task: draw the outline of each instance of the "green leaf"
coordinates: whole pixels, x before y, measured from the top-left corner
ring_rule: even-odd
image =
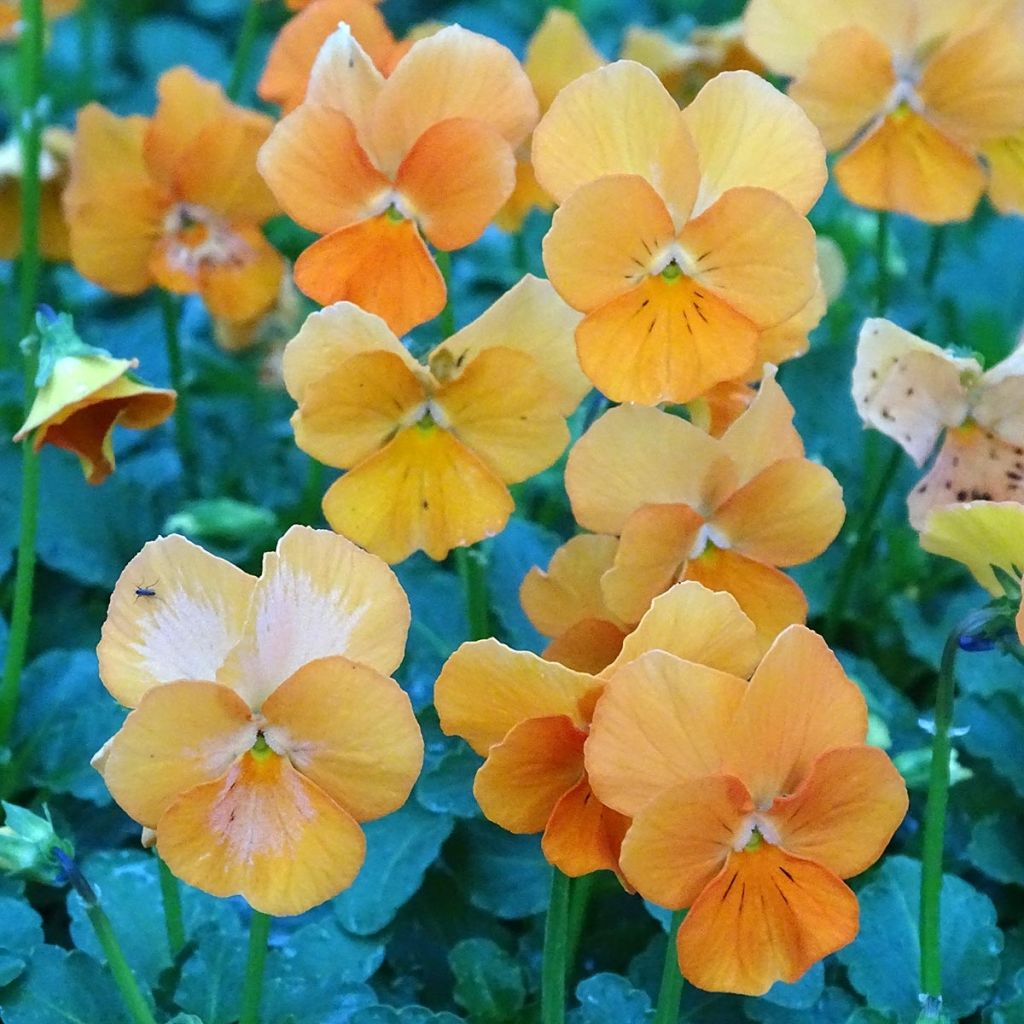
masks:
[[[1015,694],[1000,693],[988,699],[968,698],[958,703],[956,719],[958,724],[968,728],[960,741],[970,753],[988,760],[999,774],[1010,781],[1020,796],[1024,796],[1024,758],[1020,757],[1024,745],[1024,707],[1019,696]]]
[[[916,1021],[918,1010],[920,948],[918,926],[920,890],[920,863],[905,857],[889,857],[871,881],[860,890],[861,930],[856,940],[836,955],[847,966],[851,983],[873,1009],[894,1013],[901,1021]],[[942,985],[946,1010],[955,1018],[965,1017],[985,1003],[999,975],[1003,936],[996,924],[996,910],[989,899],[960,878],[948,875],[943,876],[941,934]]]
[[[525,1004],[526,988],[522,970],[512,957],[493,941],[473,938],[459,942],[449,953],[449,962],[455,978],[454,998],[467,1012],[471,1020],[499,1024],[514,1019]]]
[[[116,988],[107,971],[96,961],[82,952],[64,950],[54,946],[44,945],[36,949],[29,960],[28,967],[13,983],[0,992],[0,1015],[6,1024],[111,1024],[125,1020],[125,1012]]]
[[[446,1012],[435,1013],[423,1007],[409,1006],[399,1009],[389,1006],[378,1005],[357,1011],[349,1020],[348,1024],[462,1024],[462,1020],[454,1015]]]
[[[540,913],[546,908],[550,889],[550,867],[544,859],[540,849],[539,837],[510,834],[488,821],[479,819],[459,822],[446,854],[456,882],[473,905],[502,919],[517,919]]]
[[[23,973],[27,966],[27,961],[19,957],[0,951],[0,988],[6,986]],[[0,997],[0,1005],[2,1005],[2,997]]]
[[[636,989],[624,976],[608,973],[600,973],[580,982],[576,989],[576,997],[580,1006],[570,1014],[571,1024],[648,1024],[654,1017],[650,998],[647,993]]]
[[[976,867],[995,880],[1008,884],[1024,885],[1024,831],[1020,818],[1007,812],[990,815],[975,823],[967,850],[967,856]]]
[[[769,1001],[768,994],[760,998],[749,998],[744,1001],[744,1010],[749,1018],[762,1024],[848,1024],[851,1014],[857,1010],[857,1002],[849,992],[836,987],[828,987],[823,990],[817,999],[807,1005],[798,1007],[788,1007],[781,1003]],[[787,987],[794,989],[800,986],[799,982]],[[770,992],[778,989],[781,983],[777,983]]]
[[[824,968],[822,962],[817,962],[798,981],[788,984],[781,981],[775,983],[761,999],[783,1008],[797,1010],[810,1009],[824,994]]]
[[[420,713],[419,718],[425,744],[425,756],[424,767],[414,791],[415,797],[421,805],[431,811],[466,818],[478,817],[481,813],[472,791],[474,777],[483,761],[461,738],[445,736],[441,731],[435,710],[431,707]]]
[[[0,948],[10,952],[26,954],[43,943],[42,920],[37,912],[25,901],[14,897],[0,896]]]
[[[175,1001],[180,1008],[196,1015],[206,1024],[228,1024],[237,1018],[246,957],[246,937],[240,921],[235,918],[228,922],[200,929],[195,938],[197,948],[184,964],[175,993]]]
[[[394,814],[366,824],[367,848],[366,860],[353,885],[333,901],[334,909],[344,928],[357,935],[368,935],[379,931],[391,922],[397,912],[418,890],[428,867],[432,864],[453,827],[453,818],[431,812],[411,800]]]

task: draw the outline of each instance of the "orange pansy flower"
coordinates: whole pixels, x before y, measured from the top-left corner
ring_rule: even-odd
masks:
[[[42,132],[42,149],[39,169],[41,185],[39,220],[39,246],[43,258],[57,263],[70,259],[70,238],[60,199],[68,181],[68,167],[73,145],[73,136],[63,128],[51,127]],[[0,259],[9,260],[16,258],[21,251],[21,179],[23,171],[19,138],[13,134],[0,147]]]
[[[943,505],[974,500],[1020,500],[1024,495],[1024,348],[1019,348],[986,372],[974,357],[957,357],[884,319],[868,319],[861,329],[853,375],[853,398],[864,423],[894,439],[922,467],[944,430],[945,438],[929,473],[916,485],[908,497],[909,520],[916,530],[922,529],[930,509]]]
[[[805,620],[808,605],[800,588],[776,567],[796,565],[818,556],[837,535],[845,514],[840,486],[827,468],[804,457],[803,444],[792,423],[793,408],[770,373],[749,408],[717,439],[690,423],[661,410],[631,404],[610,410],[587,431],[571,451],[566,468],[566,486],[576,520],[587,529],[620,537],[612,568],[602,576],[603,593],[609,607],[625,622],[637,621],[655,596],[679,579],[694,579],[715,590],[729,591],[756,625],[764,649],[784,626]]]
[[[863,206],[908,214],[935,223],[968,219],[986,186],[987,172],[978,155],[982,152],[999,170],[996,191],[1003,206],[1019,209],[1001,181],[1006,173],[1019,191],[1024,180],[1024,162],[1012,147],[1000,153],[1000,141],[1024,132],[1024,13],[1018,4],[997,0],[950,0],[896,0],[875,4],[839,2],[822,5],[812,0],[750,0],[745,17],[747,44],[773,71],[794,77],[790,92],[821,130],[827,148],[844,152],[833,168],[836,180],[847,198]]]
[[[0,41],[9,41],[15,39],[19,35],[21,23],[21,0],[0,0]],[[48,19],[56,19],[72,13],[78,8],[81,0],[43,0],[43,15]]]
[[[635,62],[621,61],[581,77],[562,90],[534,133],[533,161],[539,182],[561,203],[544,243],[544,263],[553,284],[566,301],[586,315],[576,334],[582,368],[601,391],[614,401],[687,402],[719,383],[760,371],[759,344],[765,332],[786,324],[814,301],[819,288],[813,230],[804,215],[820,194],[825,180],[824,151],[815,128],[795,104],[752,73],[732,71],[713,79],[682,114],[654,73]]]
[[[545,658],[584,672],[598,673],[615,660],[632,626],[621,621],[607,606],[601,586],[601,578],[613,565],[618,543],[615,537],[584,534],[570,539],[553,554],[547,572],[535,567],[529,570],[520,588],[520,599],[524,612],[537,630],[553,640],[541,654]]]
[[[120,703],[135,709],[94,760],[116,802],[143,827],[155,830],[158,853],[179,878],[218,897],[240,894],[256,909],[274,915],[296,915],[336,895],[353,881],[364,859],[365,839],[358,823],[383,816],[403,805],[421,768],[424,745],[407,696],[389,676],[402,659],[409,620],[408,601],[393,574],[380,560],[333,533],[295,526],[265,558],[259,580],[176,535],[149,542],[126,567],[115,588],[97,652],[103,684]]]
[[[398,43],[374,0],[315,0],[302,8],[297,15],[284,25],[269,52],[266,65],[257,88],[258,95],[266,101],[280,105],[283,113],[288,113],[304,101],[313,66],[317,56],[326,41],[342,22],[347,24],[354,38],[385,77],[409,48],[412,42]]]
[[[349,470],[326,493],[323,508],[331,527],[392,563],[422,549],[433,559],[443,559],[453,547],[468,545],[502,531],[514,507],[506,484],[522,481],[553,464],[570,440],[566,420],[590,386],[576,363],[571,336],[579,316],[562,302],[547,282],[528,275],[475,321],[432,350],[425,366],[414,358],[380,318],[350,303],[339,303],[311,315],[284,353],[285,385],[300,407],[292,419],[298,447],[326,464]]]
[[[71,318],[65,313],[56,318],[40,313],[37,318],[42,342],[39,373],[35,381],[37,392],[26,419],[13,439],[17,443],[32,433],[32,447],[37,452],[47,443],[74,452],[79,458],[86,479],[89,484],[101,484],[115,468],[112,438],[114,426],[119,425],[134,429],[148,429],[165,421],[173,412],[176,400],[175,391],[150,387],[131,373],[138,366],[138,360],[115,358],[104,350],[85,345],[75,336]]]
[[[595,708],[607,678],[651,650],[669,651],[713,675],[729,673],[749,674],[759,657],[754,628],[730,595],[712,593],[696,583],[682,583],[659,598],[626,641],[617,659],[599,676],[575,670],[526,652],[514,651],[494,639],[465,643],[448,659],[436,683],[434,698],[443,731],[463,737],[486,761],[477,773],[473,791],[486,817],[509,831],[522,834],[543,832],[542,849],[549,862],[573,878],[601,869],[618,870],[619,850],[629,819],[594,799],[584,765],[583,750]]]
[[[907,811],[907,792],[899,774],[883,751],[866,745],[867,711],[863,697],[818,635],[797,624],[780,634],[747,683],[741,674],[712,670],[659,649],[622,667],[612,675],[597,706],[585,751],[585,766],[598,800],[633,820],[621,847],[621,868],[627,880],[647,899],[671,909],[689,908],[676,937],[680,971],[701,989],[761,995],[777,981],[796,982],[813,963],[850,942],[858,932],[858,900],[842,880],[860,873],[877,860]]]
[[[344,24],[329,38],[314,65],[306,100],[277,125],[259,156],[260,170],[287,212],[300,224],[324,236],[303,252],[295,265],[298,288],[323,305],[349,300],[382,317],[398,335],[437,315],[445,305],[445,284],[420,234],[441,251],[462,248],[478,238],[514,188],[514,151],[536,122],[537,106],[529,82],[512,53],[496,42],[454,25],[416,42],[386,79]]]
[[[94,103],[80,111],[65,206],[71,232],[72,258],[80,273],[111,291],[132,296],[155,284],[178,294],[200,293],[211,315],[235,321],[249,321],[269,309],[277,295],[284,263],[260,231],[261,225],[278,212],[275,201],[256,172],[256,154],[273,125],[267,116],[230,104],[219,86],[198,77],[190,68],[181,67],[165,72],[158,84],[159,103],[154,117],[118,117]]]

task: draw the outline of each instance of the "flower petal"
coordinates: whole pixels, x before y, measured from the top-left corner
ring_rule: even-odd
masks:
[[[515,651],[493,639],[463,643],[446,662],[436,682],[433,699],[445,734],[462,736],[477,753],[486,756],[492,745],[501,742],[513,727],[527,720],[564,716],[577,728],[586,727],[594,700],[602,685],[596,678],[541,659],[532,653]]]
[[[817,961],[854,940],[860,919],[856,897],[835,875],[817,863],[790,856],[781,849],[764,843],[758,850],[733,854],[720,874],[706,887],[691,907],[676,936],[680,969],[685,978],[700,989],[756,996],[764,994],[776,981],[795,982]]]
[[[688,908],[725,865],[743,825],[743,819],[755,809],[742,783],[733,776],[712,775],[682,782],[658,793],[635,817],[622,845],[622,870],[629,881],[643,897],[669,909]]]
[[[523,68],[531,82],[542,112],[546,111],[563,88],[578,77],[603,65],[606,61],[596,49],[576,15],[567,9],[552,7],[547,10],[540,24],[528,42],[523,62]]]
[[[588,618],[581,620],[553,639],[542,652],[542,657],[578,671],[593,674],[601,673],[619,655],[625,635],[624,629],[613,622],[603,619]]]
[[[327,900],[351,884],[364,861],[366,840],[357,823],[319,788],[296,771],[287,760],[274,754],[258,759],[249,753],[221,779],[203,784],[183,794],[162,816],[157,830],[157,848],[162,859],[179,879],[216,896],[242,895],[254,909],[275,916],[295,916]]]
[[[1024,131],[1001,139],[988,142],[983,145],[982,152],[989,169],[989,196],[994,207],[1001,213],[1024,213]]]
[[[502,531],[515,506],[505,486],[489,466],[444,428],[416,425],[400,431],[383,449],[359,463],[328,490],[322,506],[330,526],[391,563],[402,561],[416,550],[424,550],[434,560],[444,559],[452,548],[471,544]]]
[[[700,193],[696,202],[696,211],[707,209],[727,190],[744,185],[768,189],[788,201],[798,213],[806,213],[818,199],[827,179],[824,148],[818,131],[798,105],[759,76],[749,71],[728,71],[717,75],[703,87],[682,115],[698,152],[701,175]]]
[[[548,821],[542,840],[541,847],[546,860],[569,877],[578,878],[598,870],[611,870],[619,874],[619,852],[630,820],[602,804],[593,794],[588,781],[585,777],[558,801]]]
[[[659,793],[681,782],[718,773],[729,750],[730,724],[748,687],[744,680],[716,669],[683,660],[657,649],[615,669],[598,701],[586,747],[586,767],[595,792],[601,801],[622,813],[634,817]]]
[[[423,765],[423,740],[408,697],[395,681],[372,668],[342,657],[324,657],[304,664],[269,696],[261,708],[267,722],[263,731],[267,743],[357,821],[373,820],[403,806]]]
[[[586,735],[566,716],[527,719],[513,726],[501,741],[490,747],[486,760],[476,774],[473,792],[485,816],[506,830],[518,834],[529,834],[543,831],[555,806],[567,791],[576,786],[583,774],[583,746]]]
[[[244,701],[231,689],[211,682],[181,681],[151,688],[111,741],[100,771],[115,801],[138,823],[153,829],[174,799],[196,786],[219,778],[257,741],[258,727]]]
[[[759,808],[769,806],[776,798],[793,792],[802,784],[817,757],[833,748],[864,744],[868,714],[863,696],[820,636],[799,624],[782,631],[756,670],[730,729],[726,769],[743,780]]]
[[[792,795],[776,801],[765,817],[778,832],[780,845],[791,854],[817,862],[843,879],[859,874],[878,860],[907,812],[908,798],[905,782],[885,752],[875,747],[859,746],[834,749],[822,754],[814,763],[803,785]]]
[[[175,535],[148,542],[124,569],[115,586],[97,650],[100,676],[109,692],[125,706],[136,706],[149,688],[178,680],[211,680],[242,634],[256,580],[230,563],[211,554],[182,537]],[[140,589],[155,591],[152,595],[138,593]]]
[[[237,324],[253,321],[266,314],[278,299],[285,266],[284,259],[256,227],[245,226],[234,229],[235,240],[241,250],[237,259],[200,266],[198,283],[200,293],[211,315]]]
[[[443,279],[412,221],[394,220],[386,213],[331,233],[313,244],[298,257],[294,271],[296,285],[306,294],[323,305],[347,300],[382,318],[396,335],[401,335],[439,314],[444,307],[446,291]]]

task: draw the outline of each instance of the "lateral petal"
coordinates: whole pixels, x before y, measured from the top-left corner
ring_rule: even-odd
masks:
[[[630,824],[629,819],[604,805],[594,795],[585,776],[558,801],[548,821],[541,843],[542,852],[549,862],[569,877],[577,878],[598,870],[612,870],[626,885],[619,868],[619,853],[623,839]]]

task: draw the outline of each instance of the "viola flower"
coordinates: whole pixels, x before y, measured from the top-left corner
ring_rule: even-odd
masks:
[[[693,424],[661,410],[628,404],[608,411],[580,439],[570,453],[564,478],[575,518],[585,529],[620,537],[613,564],[600,581],[608,607],[625,622],[637,621],[655,597],[679,579],[695,579],[711,589],[729,591],[756,625],[763,650],[785,626],[805,620],[808,605],[800,588],[777,567],[799,564],[820,555],[836,536],[845,517],[841,487],[827,468],[804,457],[803,443],[792,424],[793,408],[769,372],[752,403],[718,439]]]
[[[606,683],[585,747],[585,767],[598,800],[633,820],[621,847],[621,869],[629,883],[646,898],[668,909],[689,908],[677,934],[679,968],[687,981],[704,990],[761,995],[777,981],[795,982],[817,961],[852,941],[858,930],[857,898],[842,880],[862,872],[879,858],[909,806],[904,781],[883,751],[866,745],[867,711],[863,697],[818,635],[796,624],[779,635],[747,683],[740,673],[713,670],[658,649],[620,668]]]
[[[601,586],[601,579],[613,566],[618,543],[615,537],[582,534],[572,538],[555,551],[546,572],[534,566],[526,575],[520,589],[520,601],[526,616],[538,631],[553,640],[541,654],[544,658],[583,672],[599,673],[618,656],[625,638],[634,626],[622,622],[607,606]]]
[[[562,204],[544,241],[544,263],[552,283],[566,301],[585,315],[576,336],[583,371],[613,402],[688,402],[720,382],[758,374],[762,364],[759,344],[765,332],[783,326],[815,300],[819,289],[813,230],[804,215],[820,194],[825,178],[824,152],[816,129],[797,106],[756,75],[741,71],[718,75],[682,114],[654,73],[634,62],[621,61],[583,76],[562,90],[534,133],[533,161],[539,182]]]
[[[1016,581],[1019,590],[1024,569],[1024,505],[1014,501],[1002,502],[975,501],[964,504],[936,508],[929,513],[920,537],[923,550],[960,562],[968,568],[980,585],[994,597],[1003,597],[1008,592],[995,572],[994,567]],[[1024,599],[1014,619],[1018,638],[1024,645]]]
[[[974,357],[957,357],[886,320],[868,318],[861,330],[853,376],[853,398],[863,422],[889,436],[911,456],[918,468],[924,465],[943,431],[946,436],[929,473],[920,480],[908,497],[909,522],[920,531],[932,507],[978,500],[1018,500],[1024,496],[1024,348],[1019,348],[986,372]]]
[[[349,470],[326,493],[322,510],[333,528],[389,562],[399,562],[421,548],[433,559],[443,559],[452,548],[471,544],[502,531],[514,507],[506,484],[522,481],[553,464],[570,440],[566,420],[590,386],[576,364],[571,335],[579,317],[560,300],[548,283],[528,275],[472,323],[433,349],[424,366],[414,358],[380,318],[348,302],[339,303],[311,315],[284,352],[284,382],[299,407],[292,420],[298,447],[323,463]]]
[[[216,896],[242,895],[254,909],[273,915],[298,915],[350,886],[364,859],[365,837],[358,824],[387,814],[403,805],[421,768],[424,745],[407,696],[389,676],[402,659],[409,620],[408,601],[393,574],[381,561],[335,534],[294,525],[265,557],[259,580],[176,535],[152,541],[127,565],[113,592],[98,651],[101,679],[114,698],[134,711],[94,760],[116,802],[144,828],[155,830],[158,853],[179,879]],[[154,593],[139,596],[140,585]]]
[[[667,651],[713,676],[725,673],[750,674],[759,655],[753,626],[730,595],[711,592],[696,583],[683,583],[657,599],[625,643],[617,659],[599,676],[575,670],[529,653],[512,650],[494,639],[464,643],[447,661],[435,685],[434,701],[444,733],[463,737],[486,760],[475,777],[474,794],[487,819],[516,834],[543,833],[542,848],[547,860],[568,876],[576,877],[601,869],[619,871],[619,850],[629,819],[594,799],[584,764],[584,744],[606,680],[652,649]]]
[[[284,113],[288,113],[304,101],[313,66],[319,51],[342,22],[347,24],[354,38],[381,73],[386,77],[412,44],[396,40],[374,0],[315,0],[301,8],[297,14],[284,25],[269,52],[265,68],[257,87],[257,94],[265,101],[278,104]]]
[[[61,197],[68,180],[68,167],[73,145],[72,135],[63,128],[51,127],[43,131],[40,165],[41,186],[39,220],[39,245],[43,259],[62,263],[70,258],[70,243],[67,226],[61,206]],[[21,249],[21,181],[23,170],[20,144],[17,135],[13,134],[0,146],[0,260],[16,259]]]
[[[535,124],[538,109],[529,82],[512,53],[494,41],[453,25],[415,43],[386,79],[344,24],[329,38],[314,65],[306,100],[277,125],[258,158],[261,172],[286,211],[301,225],[324,236],[300,254],[295,267],[295,281],[305,294],[324,305],[348,300],[383,318],[397,335],[439,314],[445,303],[445,283],[420,234],[442,252],[462,248],[477,239],[514,189],[514,150]]]
[[[988,176],[980,154],[999,163],[998,141],[1024,132],[1024,15],[1018,5],[1002,3],[979,4],[964,0],[936,4],[928,0],[896,0],[883,4],[820,4],[810,0],[794,3],[777,0],[750,0],[745,16],[747,44],[772,71],[794,78],[789,92],[819,127],[828,150],[841,152],[833,173],[843,193],[858,205],[908,214],[924,221],[938,223],[968,219],[985,189]],[[1020,160],[1011,160],[1011,177],[1021,180]]]
[[[115,468],[112,438],[114,427],[118,425],[134,429],[148,429],[165,421],[173,412],[176,400],[175,391],[150,387],[132,373],[139,360],[115,358],[108,351],[84,344],[75,333],[71,316],[40,313],[37,317],[37,329],[41,339],[39,369],[35,382],[37,390],[30,412],[12,440],[19,442],[31,434],[33,449],[38,452],[46,443],[71,451],[78,456],[87,482],[95,485],[103,482]]]
[[[20,0],[0,0],[0,41],[5,42],[15,40],[20,34],[22,21]],[[77,10],[81,0],[43,0],[43,14],[46,19],[51,20],[66,16]]]
[[[211,315],[240,323],[265,313],[276,299],[285,263],[259,230],[278,210],[273,198],[256,172],[256,152],[271,131],[271,119],[228,102],[219,86],[200,78],[187,66],[166,71],[158,83],[159,103],[154,117],[118,117],[94,102],[79,112],[76,142],[65,200],[74,264],[85,277],[118,294],[135,295],[154,284],[178,294],[200,294]]]

